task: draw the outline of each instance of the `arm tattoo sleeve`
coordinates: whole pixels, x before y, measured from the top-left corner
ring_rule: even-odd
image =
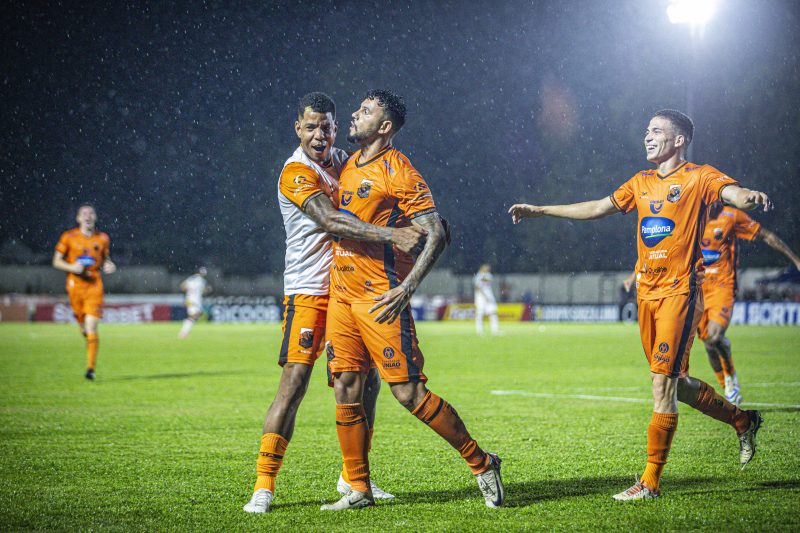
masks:
[[[308,200],[303,209],[305,213],[326,232],[345,239],[376,242],[390,242],[392,234],[390,229],[365,223],[356,217],[336,210],[328,197],[323,194],[319,194]]]
[[[424,248],[417,258],[411,271],[403,283],[412,293],[414,292],[424,278],[431,269],[446,247],[445,238],[445,232],[437,212],[433,212],[416,218],[413,221],[427,231],[427,237]]]

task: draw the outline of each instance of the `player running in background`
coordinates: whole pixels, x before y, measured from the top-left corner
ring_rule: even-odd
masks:
[[[212,287],[207,283],[207,269],[201,266],[196,273],[181,282],[180,287],[181,291],[185,292],[185,302],[187,317],[183,322],[181,329],[178,335],[182,340],[187,337],[196,321],[200,318],[203,312],[203,296],[208,294],[212,291]]]
[[[695,165],[683,159],[695,127],[689,117],[675,110],[661,110],[650,120],[644,139],[647,160],[656,165],[657,169],[640,171],[611,195],[599,200],[566,205],[543,206],[516,204],[509,209],[513,222],[518,223],[524,218],[547,216],[582,220],[597,219],[620,212],[638,211],[637,300],[642,343],[651,371],[654,409],[648,429],[648,457],[644,474],[632,487],[614,496],[618,500],[651,499],[659,496],[659,482],[678,422],[677,402],[681,401],[709,416],[732,426],[738,435],[740,444],[740,465],[745,466],[756,452],[756,434],[762,422],[759,411],[742,411],[719,395],[708,384],[688,376],[689,353],[703,308],[702,292],[697,286],[697,274],[704,268],[700,246],[707,206],[719,200],[742,209],[771,208],[771,203],[764,193],[743,188],[732,179],[709,165]]]
[[[103,284],[101,273],[112,274],[117,270],[110,258],[110,240],[106,233],[98,231],[95,226],[97,218],[95,208],[89,204],[84,204],[79,207],[76,218],[78,226],[63,233],[57,243],[52,261],[53,267],[67,273],[66,287],[72,309],[82,334],[86,340],[87,368],[85,376],[89,380],[94,380],[99,343],[98,332],[98,325],[102,316],[103,294]]]
[[[488,315],[490,322],[490,330],[493,335],[500,335],[497,303],[493,292],[492,285],[493,277],[491,273],[491,266],[488,264],[482,264],[475,276],[473,280],[476,329],[477,334],[481,336],[484,334],[484,317]]]
[[[737,405],[742,401],[739,384],[733,361],[730,341],[725,334],[731,319],[737,289],[736,270],[738,263],[737,239],[754,240],[762,240],[769,246],[785,255],[793,263],[796,268],[800,269],[800,260],[783,241],[772,232],[764,228],[742,211],[724,205],[720,202],[715,202],[710,205],[704,234],[701,243],[706,279],[702,287],[705,306],[698,330],[698,336],[704,342],[711,366],[725,394],[727,400]]]
[[[322,510],[340,510],[367,507],[374,503],[370,488],[369,449],[369,427],[362,397],[364,379],[373,361],[396,398],[404,407],[458,450],[477,479],[488,507],[502,505],[504,492],[500,477],[500,460],[495,455],[484,452],[470,435],[455,409],[425,387],[427,379],[423,371],[424,358],[419,348],[414,324],[408,304],[419,284],[446,247],[446,233],[426,182],[405,156],[392,147],[392,139],[405,122],[406,107],[401,98],[388,91],[370,91],[352,117],[348,139],[361,147],[346,163],[340,178],[340,210],[355,219],[386,227],[420,226],[428,232],[424,248],[416,259],[379,243],[366,243],[343,239],[335,245],[331,279],[332,293],[328,313],[328,366],[334,377],[337,432],[352,489],[337,502],[322,506]]]
[[[266,414],[257,465],[257,477],[251,501],[243,507],[246,512],[261,513],[269,511],[275,492],[275,480],[294,429],[296,413],[307,389],[312,370],[325,336],[326,315],[328,307],[332,253],[332,234],[342,238],[371,241],[409,252],[421,246],[426,233],[418,228],[399,229],[373,226],[337,210],[339,173],[348,157],[347,152],[333,147],[337,131],[334,101],[324,93],[312,92],[300,98],[295,130],[301,144],[285,163],[278,182],[278,198],[287,237],[285,257],[283,339],[277,363],[283,368],[277,393]],[[367,380],[369,434],[371,438],[376,402],[380,384],[377,374],[373,369]],[[348,479],[340,478],[337,488],[344,493],[349,490]],[[387,499],[394,497],[373,485],[374,492]]]

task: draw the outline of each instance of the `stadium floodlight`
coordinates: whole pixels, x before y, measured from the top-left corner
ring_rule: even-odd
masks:
[[[671,23],[678,24],[688,24],[694,26],[703,26],[712,16],[716,7],[717,0],[671,0],[667,8],[667,14]]]

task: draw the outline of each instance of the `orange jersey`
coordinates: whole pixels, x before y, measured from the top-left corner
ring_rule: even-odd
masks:
[[[63,255],[64,259],[71,264],[77,262],[85,265],[84,273],[80,275],[67,272],[67,280],[68,286],[84,284],[102,283],[100,275],[100,270],[110,252],[110,240],[107,234],[96,230],[91,236],[87,237],[77,227],[62,233],[55,250]]]
[[[430,191],[424,179],[403,154],[390,147],[363,164],[357,163],[361,151],[355,152],[347,162],[340,176],[339,187],[340,210],[373,225],[388,227],[408,227],[414,218],[424,214],[435,212],[436,208]],[[342,240],[334,245],[334,261],[331,272],[332,294],[341,301],[349,303],[370,301],[376,296],[398,285],[406,277],[413,266],[413,257],[396,251],[390,244]]]
[[[685,162],[664,177],[655,170],[640,171],[613,193],[610,199],[622,213],[638,210],[638,235],[637,286],[639,299],[653,300],[675,295],[686,294],[695,287],[697,271],[703,268],[702,254],[700,245],[708,205],[719,199],[722,188],[737,182],[709,165],[697,165]]]
[[[714,220],[708,218],[701,244],[706,276],[706,284],[723,284],[731,287],[735,287],[735,272],[738,260],[736,244],[736,239],[754,240],[762,226],[739,209],[726,206]]]

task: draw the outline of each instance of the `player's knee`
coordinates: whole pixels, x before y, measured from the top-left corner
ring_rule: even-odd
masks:
[[[413,411],[422,401],[427,391],[423,383],[418,382],[391,383],[391,389],[393,394],[400,404],[409,411]]]

